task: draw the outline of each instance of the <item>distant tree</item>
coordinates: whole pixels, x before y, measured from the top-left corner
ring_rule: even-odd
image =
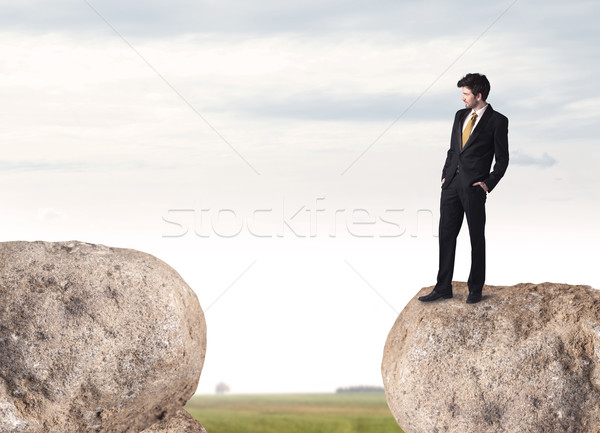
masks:
[[[230,392],[230,387],[225,383],[223,382],[221,382],[217,384],[215,390],[216,394],[224,394],[228,392]]]
[[[360,385],[362,386],[341,387],[336,390],[336,393],[348,393],[369,392],[384,392],[384,388],[379,386],[368,386]]]

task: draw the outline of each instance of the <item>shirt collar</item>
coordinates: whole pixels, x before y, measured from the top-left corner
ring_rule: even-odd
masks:
[[[482,116],[489,105],[489,104],[486,103],[486,105],[480,109],[476,111],[474,110],[471,111],[470,115],[472,116],[473,113],[476,113],[478,118],[482,118],[480,117]]]

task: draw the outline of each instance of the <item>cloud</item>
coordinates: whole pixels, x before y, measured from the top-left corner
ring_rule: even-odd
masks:
[[[24,29],[37,32],[68,31],[85,32],[110,31],[98,14],[124,34],[153,38],[176,35],[207,32],[268,34],[298,32],[311,34],[361,30],[392,31],[415,35],[424,35],[429,30],[445,28],[449,31],[454,25],[450,17],[454,8],[445,2],[437,1],[426,4],[388,0],[378,0],[368,3],[356,0],[313,0],[293,1],[264,0],[245,2],[237,0],[171,1],[148,0],[144,2],[105,0],[60,0],[52,2],[36,0],[24,2],[0,1],[3,12],[2,26],[6,29]],[[498,8],[478,7],[480,8],[464,8],[467,15],[462,18],[468,21],[470,14],[479,15],[479,19]],[[432,6],[437,13],[431,13]]]
[[[46,32],[112,33],[105,20],[125,35],[150,38],[196,33],[221,33],[276,34],[287,33],[320,34],[361,31],[380,32],[391,32],[413,39],[427,39],[433,34],[473,35],[483,30],[501,16],[512,3],[486,4],[472,0],[465,1],[458,10],[453,3],[439,0],[420,2],[400,2],[393,0],[375,0],[367,3],[359,0],[257,0],[250,2],[235,0],[202,0],[198,1],[180,0],[149,0],[142,2],[127,0],[57,0],[52,2],[40,0],[21,1],[3,0],[0,4],[3,12],[0,21],[4,29]],[[553,20],[543,12],[552,8],[552,4],[544,3],[542,7],[522,1],[516,3],[495,27],[520,28],[533,19],[542,20],[545,16],[548,29],[561,23],[560,18],[565,15],[589,13],[592,6],[570,7],[565,13],[562,3],[556,3],[562,9]],[[591,30],[593,19],[580,23]]]
[[[361,122],[376,121],[393,121],[406,112],[406,117],[431,120],[448,119],[451,115],[448,108],[441,102],[442,98],[438,95],[423,99],[412,105],[418,96],[395,93],[359,94],[333,94],[325,91],[321,93],[309,92],[277,99],[267,96],[237,103],[236,107],[247,116],[261,116],[273,118],[279,117],[305,120],[342,121],[357,121]]]
[[[52,208],[38,208],[38,220],[45,222],[58,221],[63,220],[67,218],[67,214],[63,211]]]
[[[78,162],[74,161],[7,161],[0,160],[0,171],[5,172],[52,172],[77,173],[95,171],[121,171],[144,170],[167,170],[181,168],[181,164],[166,164],[158,162],[147,162],[139,160],[112,163],[108,162],[82,161]]]
[[[525,166],[536,166],[542,168],[547,168],[557,164],[557,160],[556,160],[544,151],[543,155],[540,157],[535,157],[524,153],[518,152],[512,152],[510,159],[510,163],[514,165]]]

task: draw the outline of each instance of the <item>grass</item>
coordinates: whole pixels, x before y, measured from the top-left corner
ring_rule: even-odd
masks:
[[[389,410],[383,393],[342,393],[336,394],[233,395],[210,395],[193,397],[186,406],[187,411],[204,425],[208,433],[382,433],[402,433]]]

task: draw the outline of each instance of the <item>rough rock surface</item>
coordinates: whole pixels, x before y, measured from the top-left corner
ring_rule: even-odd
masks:
[[[426,304],[418,301],[417,297],[428,293],[433,287],[424,289],[412,299],[399,316],[388,336],[384,352],[382,371],[388,404],[400,427],[407,433],[498,433],[502,432],[547,433],[598,433],[600,429],[600,292],[590,287],[548,283],[538,284],[521,284],[509,287],[485,286],[483,302],[471,305],[465,303],[467,288],[465,283],[454,283],[455,298]]]
[[[97,432],[110,433],[139,432],[160,420],[167,419],[186,403],[196,389],[204,359],[206,344],[206,328],[203,314],[195,294],[175,271],[157,258],[141,252],[76,242],[51,243],[41,242],[0,242],[0,433],[68,433]]]
[[[179,409],[173,416],[158,423],[143,431],[143,433],[207,433],[203,426],[183,409]]]

